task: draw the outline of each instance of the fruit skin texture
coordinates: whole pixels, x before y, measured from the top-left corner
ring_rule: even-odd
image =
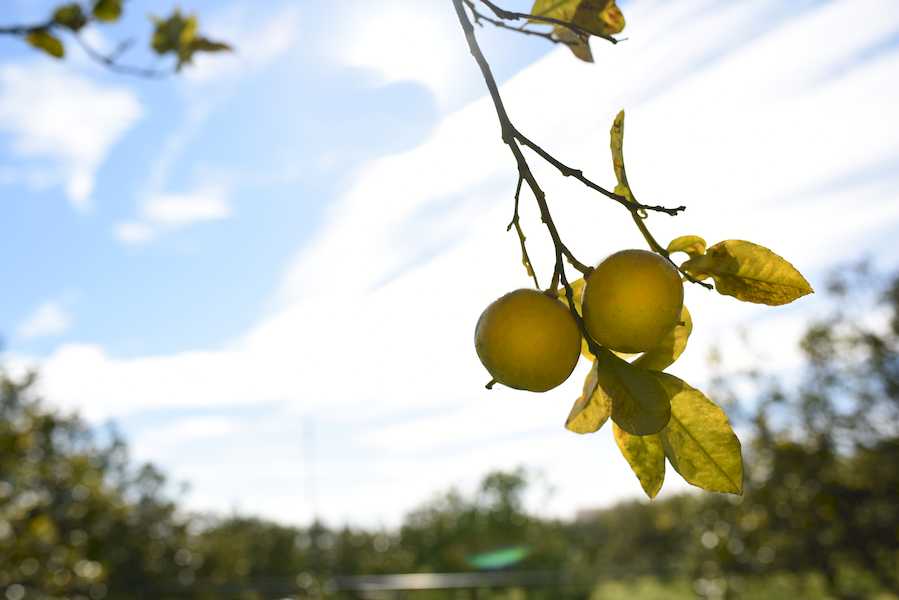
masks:
[[[679,321],[683,303],[683,285],[677,269],[661,256],[645,250],[632,249],[617,252],[605,258],[587,278],[583,299],[583,317],[586,330],[595,341],[610,349],[627,353],[644,352],[658,345]]]
[[[502,296],[487,307],[478,320],[475,333],[476,351],[483,365],[498,382],[513,388],[537,392],[543,392],[558,386],[570,376],[580,356],[581,336],[576,323],[566,306],[554,298],[532,289],[520,289]]]

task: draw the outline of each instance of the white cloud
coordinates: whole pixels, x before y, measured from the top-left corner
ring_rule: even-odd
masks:
[[[199,223],[226,219],[231,216],[232,210],[227,198],[227,191],[221,186],[202,185],[189,192],[173,194],[162,194],[148,198],[141,207],[141,220],[116,224],[113,229],[114,236],[120,241],[127,244],[139,244],[149,242],[162,233]]]
[[[352,175],[352,187],[334,203],[316,239],[306,242],[285,274],[276,310],[222,348],[122,359],[95,345],[63,345],[41,365],[43,392],[53,401],[82,409],[97,418],[176,408],[265,407],[255,420],[231,420],[225,442],[171,441],[176,458],[161,459],[166,467],[199,483],[196,505],[226,509],[234,501],[283,520],[301,520],[310,516],[313,502],[299,497],[313,468],[325,518],[394,521],[403,510],[449,484],[470,481],[489,468],[525,463],[544,468],[560,492],[546,509],[562,515],[579,506],[605,503],[640,490],[605,431],[596,436],[574,437],[560,427],[579,389],[585,365],[563,386],[543,396],[483,387],[487,377],[471,346],[475,320],[485,305],[509,289],[528,285],[514,234],[506,233],[516,175],[510,154],[500,141],[491,103],[484,98],[445,118],[427,142],[409,152],[377,160]],[[899,53],[889,53],[832,81],[813,85],[809,73],[820,73],[871,42],[871,32],[841,28],[844,22],[860,20],[889,30],[883,2],[836,2],[785,23],[743,47],[721,50],[719,60],[669,82],[667,69],[686,67],[726,33],[755,20],[759,4],[697,17],[686,30],[664,26],[697,3],[680,3],[655,12],[635,3],[628,44],[595,48],[600,67],[579,64],[560,48],[502,87],[515,122],[536,141],[606,185],[613,179],[608,152],[608,127],[619,106],[628,107],[627,144],[629,178],[644,201],[690,206],[680,217],[653,216],[648,222],[663,243],[678,234],[697,233],[710,239],[746,238],[768,245],[791,260],[818,285],[816,278],[828,266],[872,249],[876,233],[895,232],[899,222],[894,182],[871,180],[835,186],[831,178],[898,155],[899,87],[883,85],[887,74],[899,71]],[[722,338],[729,352],[741,322],[761,336],[768,362],[781,368],[796,364],[795,340],[815,298],[781,309],[745,305],[690,286],[686,297],[696,322],[691,346],[673,371],[698,386],[708,377],[704,351]],[[593,263],[614,249],[643,245],[623,209],[553,172],[533,158],[534,171],[545,188],[559,228],[579,257]],[[539,275],[547,282],[550,248],[531,199],[524,195],[522,219]],[[317,429],[316,463],[300,450],[296,435],[310,419]],[[210,466],[220,464],[224,454],[235,477],[212,477]],[[564,94],[566,111],[547,110],[547,97]],[[832,31],[842,30],[840,52],[834,51]],[[565,82],[564,91],[548,91],[547,81]],[[663,494],[680,487],[672,475]],[[737,367],[755,359],[739,354]]]
[[[115,225],[113,229],[114,236],[120,241],[127,244],[139,244],[149,242],[156,236],[156,232],[153,227],[145,223],[139,222],[123,222]]]
[[[27,317],[17,330],[18,337],[28,340],[36,338],[58,336],[67,331],[71,325],[71,315],[57,302],[49,301],[38,306],[32,314]]]
[[[231,209],[226,199],[224,189],[215,187],[204,187],[190,193],[161,195],[150,199],[142,206],[142,213],[146,220],[161,226],[174,227],[182,227],[198,222],[220,220],[227,218],[231,215]]]
[[[362,1],[342,3],[334,7],[338,12],[335,30],[328,40],[332,52],[340,63],[373,70],[383,83],[402,81],[416,81],[428,88],[444,105],[459,92],[459,73],[472,73],[469,65],[470,57],[462,45],[464,41],[451,3],[425,2],[412,3],[399,0],[387,0],[376,4]]]
[[[100,85],[72,72],[70,67],[54,65],[47,61],[19,65],[11,64],[0,66],[0,129],[11,135],[11,150],[22,158],[46,161],[48,170],[61,182],[71,203],[81,210],[89,207],[97,171],[114,145],[141,116],[141,106],[135,95],[124,87]]]

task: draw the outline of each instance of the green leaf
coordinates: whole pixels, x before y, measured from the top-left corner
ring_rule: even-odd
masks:
[[[640,436],[631,435],[613,423],[613,432],[615,440],[622,454],[633,470],[647,496],[651,499],[657,495],[663,484],[665,472],[665,452],[659,434]]]
[[[202,36],[196,36],[190,43],[191,50],[194,52],[230,52],[234,50],[229,44],[222,42],[211,40]]]
[[[552,37],[567,45],[574,55],[583,61],[590,63],[594,62],[592,51],[587,40],[570,29],[566,27],[556,25],[552,32]]]
[[[28,44],[56,58],[63,58],[65,54],[65,50],[63,44],[60,39],[51,34],[45,30],[36,30],[28,34],[25,38]]]
[[[612,401],[611,419],[624,430],[634,435],[647,435],[659,432],[667,425],[671,414],[671,410],[668,395],[655,376],[654,372],[634,366],[604,349],[597,362],[597,372],[599,385]]]
[[[607,37],[622,31],[625,26],[625,18],[614,0],[582,0],[578,5],[572,20],[573,24],[586,31],[598,36]]]
[[[162,55],[173,52],[177,57],[176,69],[180,70],[184,65],[190,63],[194,54],[197,50],[194,45],[197,40],[198,22],[194,15],[185,16],[177,9],[166,19],[153,18],[155,27],[151,42],[152,49],[158,54]]]
[[[726,240],[710,247],[706,254],[689,259],[681,267],[697,279],[714,278],[716,289],[719,293],[732,296],[744,301],[772,305],[784,305],[814,291],[808,282],[792,264],[765,247],[741,240]]]
[[[692,331],[693,325],[691,316],[685,304],[681,311],[680,323],[674,327],[658,346],[644,353],[631,364],[635,366],[656,371],[662,371],[676,361],[686,348],[688,339]]]
[[[673,239],[668,245],[667,250],[669,254],[677,252],[683,252],[692,257],[696,257],[705,254],[707,245],[704,239],[695,235],[685,235]]]
[[[54,10],[53,17],[53,21],[61,26],[76,32],[85,26],[87,22],[87,18],[83,11],[81,6],[77,3],[69,3],[58,7]]]
[[[92,12],[95,18],[100,21],[107,22],[113,22],[118,20],[121,16],[122,12],[123,0],[96,0]]]
[[[711,491],[742,494],[743,476],[741,446],[723,410],[700,392],[676,377],[665,373],[657,373],[656,376],[670,398],[671,418],[667,426],[659,435],[666,455],[673,468],[690,484]]]
[[[546,17],[568,22],[572,20],[579,4],[581,0],[536,0],[533,5],[530,12],[531,15]],[[530,22],[540,23],[541,21],[530,20]]]
[[[572,432],[582,434],[597,432],[609,418],[611,411],[611,400],[598,385],[597,366],[594,362],[585,380],[582,394],[575,402],[565,423],[565,427]]]

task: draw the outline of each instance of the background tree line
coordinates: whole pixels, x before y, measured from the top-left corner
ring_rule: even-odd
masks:
[[[526,511],[524,497],[533,479],[526,470],[488,474],[473,496],[450,490],[408,513],[399,529],[374,531],[347,527],[292,527],[247,516],[214,517],[183,512],[159,469],[130,460],[126,443],[112,430],[94,430],[76,415],[45,406],[33,392],[34,375],[18,380],[0,371],[0,593],[10,600],[32,599],[173,598],[225,598],[328,597],[328,581],[333,575],[466,571],[478,568],[471,556],[501,547],[520,551],[514,569],[559,571],[566,587],[544,592],[546,598],[899,598],[899,277],[887,280],[863,268],[845,269],[831,282],[832,311],[808,325],[802,343],[803,368],[778,380],[761,375],[769,366],[718,382],[715,397],[726,400],[738,426],[746,429],[746,493],[742,498],[708,493],[669,496],[651,503],[637,501],[578,515],[574,520],[549,519]]]

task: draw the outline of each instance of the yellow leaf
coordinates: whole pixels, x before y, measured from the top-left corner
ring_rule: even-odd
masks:
[[[624,164],[623,151],[623,142],[624,112],[622,109],[615,117],[610,133],[610,145],[613,161],[613,165],[616,177],[618,183],[613,192],[633,201],[633,196],[628,183]]]
[[[597,359],[597,374],[599,386],[612,399],[611,417],[614,422],[627,432],[636,435],[647,435],[659,432],[667,425],[671,412],[668,396],[653,372],[634,366],[605,349]]]
[[[726,240],[710,247],[706,254],[689,259],[681,267],[697,279],[714,278],[716,289],[719,293],[732,296],[744,301],[772,305],[786,304],[814,291],[808,282],[792,264],[765,247],[741,240]]]
[[[58,7],[54,10],[53,17],[53,21],[61,26],[76,32],[83,28],[87,23],[87,18],[83,11],[82,7],[77,3],[69,3]]]
[[[546,17],[568,22],[572,20],[579,4],[581,0],[536,0],[531,9],[530,14],[537,16]],[[541,21],[530,20],[539,24]]]
[[[567,45],[574,55],[578,58],[589,63],[593,63],[594,61],[591,49],[587,40],[583,37],[572,31],[566,27],[558,25],[554,27],[552,34],[553,38]]]
[[[699,256],[705,254],[707,245],[704,239],[695,235],[686,235],[675,238],[668,244],[667,251],[671,254],[677,252],[683,252],[693,257]]]
[[[122,13],[122,0],[96,0],[92,11],[95,18],[100,21],[107,22],[113,22],[119,19]]]
[[[658,434],[642,436],[631,435],[613,423],[613,432],[615,440],[622,454],[633,470],[646,494],[651,499],[657,495],[663,484],[665,472],[665,455],[662,443]]]
[[[582,394],[574,404],[564,426],[570,431],[581,434],[592,433],[600,429],[610,416],[611,408],[611,400],[598,385],[597,370],[595,362],[585,379]]]
[[[572,22],[578,27],[595,35],[606,37],[622,31],[625,25],[624,17],[614,0],[582,0],[578,5]]]
[[[51,34],[45,30],[37,30],[30,33],[26,36],[27,43],[36,48],[56,58],[63,58],[65,54],[65,50],[63,44],[60,39]]]
[[[676,377],[665,373],[657,373],[656,376],[670,398],[671,420],[659,435],[666,456],[674,469],[690,484],[711,491],[742,494],[743,476],[741,446],[731,427],[724,411],[700,392]]]
[[[686,348],[688,339],[692,331],[693,324],[691,316],[685,304],[681,313],[680,322],[663,340],[658,346],[646,352],[634,361],[632,365],[647,369],[657,371],[662,371],[676,361]]]

